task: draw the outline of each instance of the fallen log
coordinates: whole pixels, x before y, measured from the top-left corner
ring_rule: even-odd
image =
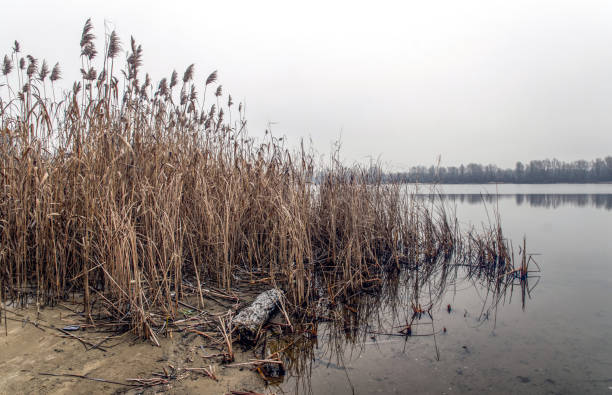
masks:
[[[239,334],[241,343],[250,345],[255,344],[260,329],[270,318],[272,314],[276,309],[283,295],[282,291],[278,289],[271,289],[258,295],[252,304],[239,312],[234,318],[232,322]]]

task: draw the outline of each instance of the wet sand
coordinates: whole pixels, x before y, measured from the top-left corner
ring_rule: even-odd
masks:
[[[41,309],[38,319],[36,308],[15,309],[7,313],[7,336],[5,330],[3,316],[0,334],[0,394],[79,394],[102,393],[149,394],[161,392],[173,394],[195,393],[202,394],[222,394],[231,391],[254,391],[266,393],[263,380],[255,373],[246,368],[225,368],[202,357],[220,352],[205,347],[203,339],[197,334],[175,334],[172,339],[159,337],[161,348],[127,333],[108,340],[103,345],[105,352],[94,348],[87,351],[81,342],[62,333],[56,328],[62,328],[75,322],[69,310],[61,307]],[[145,389],[73,377],[59,377],[40,375],[44,373],[80,375],[123,383],[132,378],[155,378],[154,372],[164,374],[164,368],[172,376],[172,366],[178,370],[177,379],[170,380],[169,384],[159,385]],[[113,334],[88,329],[70,332],[94,344]],[[213,364],[218,382],[199,372],[186,372],[183,368],[203,368]],[[247,360],[253,355],[236,350],[236,362]]]

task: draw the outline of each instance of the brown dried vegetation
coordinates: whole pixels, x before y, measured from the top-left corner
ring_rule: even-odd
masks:
[[[91,22],[87,20],[81,39],[81,77],[68,92],[59,93],[54,85],[62,75],[57,63],[50,72],[47,62],[23,55],[18,42],[3,61],[0,93],[0,291],[3,300],[51,304],[75,294],[82,295],[84,315],[93,321],[92,306],[97,306],[97,316],[125,323],[138,335],[151,338],[154,330],[179,317],[179,302],[195,291],[202,305],[202,284],[228,290],[244,280],[284,289],[290,313],[302,312],[323,296],[333,300],[380,282],[385,272],[403,267],[433,267],[440,257],[454,256],[456,261],[497,275],[509,271],[510,257],[498,224],[481,232],[462,232],[443,206],[427,204],[406,192],[403,186],[382,183],[380,175],[365,168],[343,166],[335,153],[326,166],[316,166],[313,154],[302,146],[293,152],[269,132],[259,143],[248,136],[242,102],[237,108],[218,83],[216,70],[201,85],[194,81],[194,65],[189,66],[180,80],[177,72],[155,84],[141,71],[143,48],[132,38],[127,49],[127,63],[119,73],[116,61],[123,48],[115,31],[106,36],[104,48],[97,50]],[[204,87],[201,97],[195,87]]]

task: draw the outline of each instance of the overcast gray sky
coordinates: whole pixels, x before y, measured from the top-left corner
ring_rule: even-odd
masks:
[[[286,135],[294,145],[301,136],[312,139],[319,153],[328,152],[332,142],[341,137],[343,157],[347,163],[380,158],[383,163],[398,171],[417,164],[432,165],[440,154],[443,166],[476,161],[514,167],[514,161],[557,157],[562,160],[589,159],[612,154],[612,1],[495,1],[491,0],[433,1],[214,1],[38,1],[4,2],[0,27],[0,56],[9,52],[14,38],[20,41],[25,52],[53,63],[59,61],[67,78],[76,76],[79,68],[79,38],[84,21],[91,16],[99,39],[103,36],[105,24],[116,29],[125,44],[132,34],[144,49],[144,68],[156,81],[176,68],[181,74],[189,63],[196,63],[196,80],[202,82],[210,72],[218,68],[220,83],[236,100],[246,100],[250,134],[261,136],[269,121],[276,135]]]

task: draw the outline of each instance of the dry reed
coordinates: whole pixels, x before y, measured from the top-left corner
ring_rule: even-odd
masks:
[[[49,305],[75,294],[81,295],[84,315],[91,320],[105,316],[127,324],[136,334],[156,341],[155,329],[176,318],[179,304],[192,289],[185,284],[195,282],[201,308],[203,303],[202,285],[229,290],[241,280],[262,281],[284,289],[291,313],[299,311],[324,295],[332,301],[378,283],[385,272],[403,267],[432,267],[439,257],[453,255],[476,269],[505,274],[510,257],[499,226],[480,232],[460,232],[456,222],[442,206],[434,207],[417,200],[400,185],[383,184],[381,175],[364,168],[342,166],[336,152],[325,167],[315,166],[314,155],[302,145],[293,152],[269,132],[260,143],[248,136],[243,104],[236,107],[217,82],[216,70],[205,81],[203,94],[199,97],[192,64],[180,80],[177,72],[155,84],[141,71],[143,48],[131,39],[124,68],[118,73],[116,59],[123,48],[115,31],[106,36],[104,48],[98,52],[90,20],[86,21],[81,40],[81,77],[68,92],[58,92],[59,65],[49,71],[46,61],[23,55],[17,42],[3,62],[4,85],[0,87],[0,298],[24,304],[32,299]],[[206,103],[208,87],[214,95],[211,105]]]

